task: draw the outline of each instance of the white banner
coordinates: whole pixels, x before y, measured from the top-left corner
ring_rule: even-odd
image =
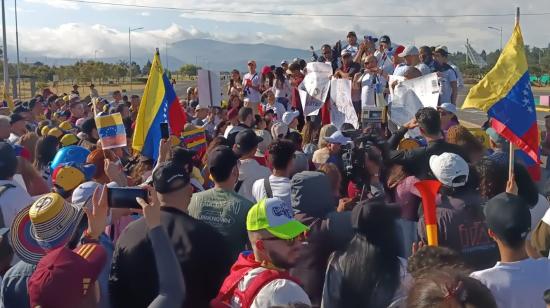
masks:
[[[439,96],[439,91],[438,78],[436,72],[431,74],[425,75],[420,77],[400,82],[400,85],[404,86],[409,89],[413,91],[421,102],[424,107],[428,107],[437,108]],[[393,100],[399,99],[398,94],[394,93]]]
[[[199,105],[207,107],[217,106],[221,106],[222,94],[220,82],[220,78],[219,73],[207,70],[198,70],[198,81],[197,85],[199,90]]]
[[[357,130],[359,127],[358,118],[351,99],[351,80],[347,79],[332,79],[330,84],[331,88],[330,92],[331,102],[331,122],[340,130],[343,123],[351,123]]]
[[[303,109],[304,115],[317,115],[319,110],[327,99],[330,83],[330,77],[332,74],[332,68],[329,63],[313,62],[308,63],[306,68],[307,72],[304,79],[298,88]]]

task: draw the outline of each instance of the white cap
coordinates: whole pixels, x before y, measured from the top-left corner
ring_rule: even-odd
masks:
[[[465,185],[468,179],[469,171],[469,167],[465,160],[457,154],[451,153],[444,153],[440,155],[432,155],[429,160],[429,165],[432,172],[437,179],[444,185],[450,187],[461,187]]]
[[[404,50],[399,54],[397,56],[402,58],[406,56],[413,55],[419,55],[419,51],[418,48],[412,45],[408,45],[410,46],[406,46]]]
[[[282,117],[282,122],[286,124],[286,125],[290,125],[291,122],[300,115],[299,111],[288,111],[284,113]]]
[[[455,105],[451,103],[444,103],[437,107],[438,109],[442,109],[446,111],[456,115],[457,111],[456,105]]]
[[[280,64],[283,65],[287,64],[289,63],[285,60],[282,60]]]
[[[271,132],[273,139],[273,140],[277,140],[281,135],[283,139],[284,138],[288,132],[289,128],[288,127],[285,123],[277,121],[277,122],[274,123],[271,128]]]
[[[448,53],[448,49],[447,46],[441,45],[439,47],[438,45],[435,49],[436,51],[439,50],[443,50]]]
[[[344,48],[341,52],[341,55],[342,57],[347,55],[351,55],[351,52],[349,50],[345,49]]]
[[[341,131],[337,130],[337,131],[333,133],[330,137],[325,137],[324,140],[329,143],[334,144],[346,145],[347,143],[351,141],[351,139],[347,137],[344,136]]]

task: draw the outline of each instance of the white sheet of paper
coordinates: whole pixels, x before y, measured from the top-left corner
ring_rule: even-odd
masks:
[[[211,71],[207,70],[199,70],[198,73],[198,83],[197,83],[199,91],[199,105],[207,107],[216,106],[221,106],[222,94],[221,90],[220,77],[218,72]]]
[[[331,122],[340,130],[343,123],[351,123],[357,130],[359,127],[358,118],[351,99],[351,80],[347,79],[332,79],[330,84],[331,110]]]
[[[332,68],[329,63],[311,62],[307,64],[306,69],[307,73],[298,88],[304,113],[306,116],[318,114],[319,110],[325,102],[328,95],[330,84],[330,77],[332,74]]]
[[[402,85],[408,88],[413,90],[422,103],[423,107],[431,107],[436,108],[438,104],[439,94],[439,87],[437,75],[436,73],[432,73],[420,77],[404,81],[400,83]],[[394,92],[394,101],[396,95]]]

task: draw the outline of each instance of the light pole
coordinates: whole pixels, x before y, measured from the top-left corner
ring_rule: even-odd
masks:
[[[131,45],[131,32],[143,29],[143,27],[135,28],[132,29],[130,26],[128,29],[129,48],[129,67],[130,85],[130,90],[132,90],[132,62]]]
[[[18,29],[18,23],[17,4],[17,0],[14,0],[15,18],[16,41],[16,47],[17,61],[16,70],[17,90],[17,97],[20,97],[21,93],[20,82],[20,57],[19,50]]]
[[[502,25],[500,28],[490,26],[487,28],[497,31],[501,32],[500,33],[500,51],[502,54],[503,43],[502,39],[503,35]]]
[[[9,86],[8,62],[7,51],[7,47],[6,28],[5,13],[5,9],[4,0],[2,0],[2,21],[3,43],[3,65],[4,87],[4,98],[2,98],[7,100],[7,99],[9,91],[8,92]]]

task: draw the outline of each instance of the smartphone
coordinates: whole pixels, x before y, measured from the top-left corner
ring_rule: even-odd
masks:
[[[160,123],[161,134],[161,138],[166,140],[169,139],[170,135],[168,123],[166,122],[162,122],[164,123]]]
[[[115,187],[111,188],[108,188],[108,206],[111,208],[130,208],[141,209],[141,206],[137,203],[136,198],[139,197],[145,200],[149,199],[148,198],[148,192],[144,189],[137,187]]]

